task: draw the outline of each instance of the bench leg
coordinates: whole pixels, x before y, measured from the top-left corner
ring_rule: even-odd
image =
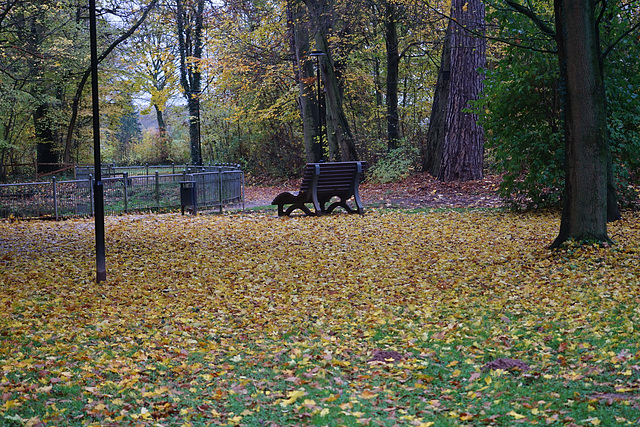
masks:
[[[311,211],[308,207],[303,204],[293,204],[287,208],[287,210],[282,213],[282,208],[283,207],[279,206],[279,211],[278,216],[290,216],[290,215],[294,210],[299,209],[303,211],[307,216],[314,216],[318,215]]]

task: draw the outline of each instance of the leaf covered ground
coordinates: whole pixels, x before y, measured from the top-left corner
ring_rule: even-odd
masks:
[[[175,214],[110,217],[106,220],[108,282],[95,285],[93,220],[0,223],[0,425],[133,425],[137,426],[222,425],[262,426],[323,425],[447,426],[470,425],[633,425],[640,422],[640,214],[630,213],[609,228],[615,246],[568,247],[555,253],[545,248],[556,235],[560,219],[554,214],[511,214],[496,210],[451,210],[410,213],[371,210],[364,216],[339,214],[316,218],[276,218],[273,213],[185,216]]]

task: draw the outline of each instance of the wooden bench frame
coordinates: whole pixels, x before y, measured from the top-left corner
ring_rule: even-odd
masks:
[[[300,189],[296,194],[285,192],[281,193],[274,198],[272,205],[278,205],[278,216],[290,215],[295,209],[299,209],[309,216],[319,216],[330,213],[338,207],[342,207],[349,213],[355,213],[364,214],[364,209],[359,194],[358,187],[366,162],[352,162],[310,163],[306,165]],[[346,203],[353,196],[356,208],[351,207]],[[315,212],[312,211],[305,205],[309,203],[313,204]],[[335,197],[339,199],[326,207],[324,206]],[[290,205],[285,211],[284,205]]]

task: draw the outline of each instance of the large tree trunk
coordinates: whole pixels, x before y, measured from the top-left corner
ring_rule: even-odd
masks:
[[[476,115],[466,111],[471,107],[469,103],[477,98],[482,89],[482,75],[479,70],[485,67],[486,40],[477,34],[483,32],[484,18],[484,5],[478,0],[452,0],[452,19],[447,30],[449,39],[445,40],[442,65],[440,69],[426,146],[424,165],[431,174],[444,181],[456,181],[473,180],[482,178],[484,131],[478,124]]]
[[[326,54],[320,58],[322,73],[322,79],[325,89],[324,99],[325,103],[325,114],[327,141],[329,161],[350,161],[357,160],[357,155],[354,138],[350,130],[347,118],[342,105],[342,94],[334,68],[334,64],[327,40],[327,34],[331,24],[330,18],[332,15],[331,11],[334,6],[334,1],[324,0],[304,0],[308,10],[311,22],[315,28],[314,37],[317,49]]]
[[[321,59],[321,64],[323,80],[325,85],[325,104],[326,126],[329,154],[329,161],[353,161],[358,160],[354,138],[351,132],[346,115],[343,108],[342,99],[342,93],[335,73],[334,66],[327,40],[325,34],[317,32],[315,37],[316,43],[325,54]]]
[[[305,12],[303,3],[289,0],[287,8],[290,46],[294,59],[294,70],[299,89],[299,95],[300,109],[303,127],[305,154],[308,163],[320,162],[322,158],[322,146],[318,144],[320,136],[319,109],[314,81],[314,65],[309,55],[310,49],[310,40],[309,23],[302,18]]]
[[[178,42],[180,54],[180,80],[183,91],[188,104],[189,114],[189,127],[191,159],[192,163],[198,165],[202,164],[200,137],[200,109],[201,75],[199,62],[202,57],[203,45],[203,20],[205,0],[194,0],[187,5],[181,0],[176,0],[176,19],[178,34]]]
[[[398,49],[398,43],[396,13],[396,4],[387,0],[385,3],[385,33],[386,45],[387,67],[386,108],[387,106],[387,127],[388,149],[392,150],[398,147],[400,138],[400,131],[398,107],[398,90],[399,68],[400,57]]]
[[[452,22],[450,22],[445,37],[443,44],[440,66],[438,74],[432,107],[427,134],[426,141],[422,150],[422,163],[423,171],[429,172],[434,177],[439,176],[441,164],[442,152],[447,128],[445,120],[451,86],[450,82],[451,66],[451,52],[450,43]]]
[[[565,172],[566,173],[562,215],[559,235],[551,246],[558,247],[568,239],[583,240],[608,241],[607,229],[608,177],[609,146],[607,136],[606,109],[606,101],[603,82],[599,70],[596,21],[594,0],[555,0],[557,38],[561,76],[565,84],[565,145],[566,149]]]

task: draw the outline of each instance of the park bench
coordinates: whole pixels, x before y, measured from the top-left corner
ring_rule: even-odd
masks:
[[[352,162],[310,163],[306,165],[301,185],[299,191],[295,194],[288,192],[281,193],[274,198],[272,205],[278,205],[278,216],[289,215],[296,209],[302,210],[308,216],[318,216],[331,213],[336,207],[342,207],[349,213],[356,213],[363,214],[363,207],[358,190],[359,184],[366,162]],[[356,208],[351,207],[346,203],[353,196]],[[314,213],[305,204],[313,204]],[[332,202],[328,207],[324,206],[335,198],[340,199]],[[284,205],[290,205],[286,210]]]

